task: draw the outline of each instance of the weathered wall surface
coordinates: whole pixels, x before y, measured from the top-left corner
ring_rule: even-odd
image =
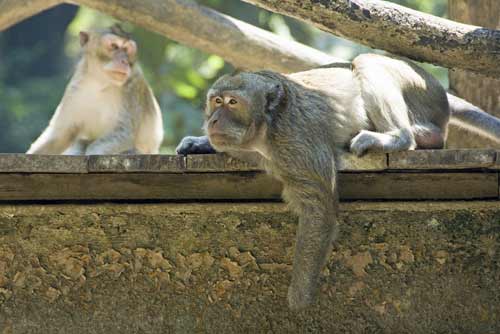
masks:
[[[317,333],[500,333],[500,206],[497,201],[487,202],[348,203],[342,205],[343,225],[324,276],[320,304],[305,312],[296,314],[287,310],[286,293],[290,273],[296,222],[281,204],[213,204],[7,205],[0,206],[0,333]]]

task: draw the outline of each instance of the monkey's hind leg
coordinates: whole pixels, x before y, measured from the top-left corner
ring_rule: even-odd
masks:
[[[440,149],[444,148],[446,137],[446,129],[442,129],[434,124],[428,123],[430,124],[416,124],[412,126],[412,130],[414,134],[417,146],[417,149]]]
[[[416,145],[414,134],[412,130],[411,117],[412,112],[407,104],[401,88],[404,83],[399,77],[395,76],[383,66],[375,70],[371,70],[366,66],[362,65],[357,71],[358,78],[361,86],[361,94],[364,102],[364,106],[368,116],[372,123],[375,131],[362,130],[351,140],[350,147],[351,152],[359,156],[369,151],[376,152],[385,152],[385,153],[415,149]]]
[[[367,152],[380,152],[387,153],[399,151],[412,150],[416,147],[415,139],[413,133],[410,129],[404,128],[382,133],[365,130],[363,130],[351,140],[350,147],[350,151],[358,156],[360,156]]]

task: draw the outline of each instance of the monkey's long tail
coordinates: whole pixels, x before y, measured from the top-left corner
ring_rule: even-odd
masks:
[[[447,93],[448,100],[451,112],[451,117],[450,122],[454,124],[472,131],[497,142],[500,143],[500,119],[489,114],[470,103],[454,95]]]

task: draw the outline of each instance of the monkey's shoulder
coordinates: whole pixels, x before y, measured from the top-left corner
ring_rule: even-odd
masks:
[[[347,68],[320,68],[291,74],[286,76],[292,81],[306,89],[314,91],[325,95],[334,99],[355,99],[359,94],[360,90],[359,83],[355,78],[353,72]]]

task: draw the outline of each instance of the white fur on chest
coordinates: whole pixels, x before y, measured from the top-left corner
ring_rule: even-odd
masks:
[[[64,102],[67,110],[71,110],[72,118],[72,122],[79,130],[78,139],[92,141],[109,133],[116,127],[122,107],[121,102],[119,87],[101,83],[95,80],[88,80],[80,83],[79,88],[72,94],[66,97]]]

